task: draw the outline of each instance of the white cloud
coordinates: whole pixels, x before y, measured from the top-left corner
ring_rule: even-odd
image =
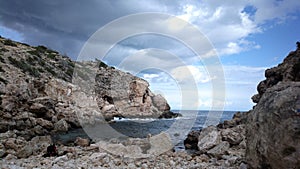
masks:
[[[265,28],[263,24],[267,21],[278,20],[278,23],[283,22],[294,13],[300,10],[300,1],[290,0],[274,1],[276,0],[254,1],[249,1],[245,0],[237,1],[222,1],[222,2],[207,0],[205,0],[200,3],[192,3],[185,5],[182,12],[177,16],[198,26],[201,31],[209,38],[216,48],[220,56],[234,54],[253,49],[257,49],[261,47],[255,41],[251,42],[249,40],[247,44],[243,43],[247,38],[253,34],[261,33]],[[251,7],[255,11],[245,11],[246,7]]]
[[[190,83],[193,81],[198,84],[199,83],[205,83],[210,81],[211,79],[206,71],[204,67],[188,65],[189,66],[183,66],[177,67],[171,71],[171,75],[180,83]]]

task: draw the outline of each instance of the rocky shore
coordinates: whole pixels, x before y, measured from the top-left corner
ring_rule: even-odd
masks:
[[[300,47],[290,53],[283,62],[276,67],[266,70],[265,75],[267,79],[258,84],[258,94],[252,97],[253,101],[258,104],[248,112],[235,114],[232,120],[225,121],[216,126],[210,126],[199,131],[191,131],[184,142],[186,149],[194,151],[173,152],[171,142],[168,135],[161,133],[159,137],[150,135],[144,139],[128,139],[121,141],[112,139],[107,142],[78,138],[70,145],[66,145],[56,142],[58,156],[44,157],[48,146],[54,143],[51,137],[58,133],[64,133],[87,124],[92,125],[97,123],[97,119],[104,120],[110,120],[114,117],[148,117],[167,118],[179,116],[170,112],[170,107],[165,99],[160,95],[153,94],[149,89],[149,84],[144,80],[110,67],[99,60],[97,68],[93,67],[93,62],[81,63],[85,71],[74,70],[76,64],[68,58],[42,46],[33,47],[1,38],[0,43],[0,141],[0,168],[7,168],[157,168],[225,168],[240,169],[253,168],[264,169],[299,168],[300,160],[300,106]],[[73,72],[84,82],[89,82],[85,75],[91,70],[96,71],[96,89],[94,95],[90,95],[80,87],[71,83]]]
[[[86,146],[70,146],[70,147],[61,145],[57,146],[59,156],[55,157],[43,157],[46,147],[50,138],[36,137],[37,142],[33,142],[31,144],[38,143],[38,146],[29,147],[24,150],[24,153],[33,151],[34,153],[24,159],[19,155],[8,154],[5,158],[2,159],[0,163],[2,168],[118,168],[122,169],[127,168],[133,169],[138,168],[144,169],[151,168],[184,168],[188,169],[195,168],[193,169],[202,168],[233,168],[231,169],[240,168],[246,168],[247,165],[236,155],[238,151],[233,151],[228,155],[222,155],[222,152],[212,152],[215,157],[206,154],[196,155],[189,154],[185,152],[178,152],[168,151],[158,155],[149,154],[145,157],[141,156],[137,157],[131,156],[138,152],[134,149],[133,149],[131,145],[105,143],[106,148],[112,145],[118,145],[116,151],[123,151],[124,155],[116,155],[103,149],[103,145],[101,143],[97,143]],[[123,146],[129,149],[122,149]],[[44,146],[40,146],[42,142]],[[139,139],[134,141],[140,141]],[[139,144],[140,147],[143,144]]]

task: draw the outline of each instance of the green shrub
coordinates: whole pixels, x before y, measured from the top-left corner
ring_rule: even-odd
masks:
[[[5,48],[1,48],[0,51],[3,52],[8,52],[9,50]]]
[[[40,68],[37,68],[38,71],[42,73],[46,72],[43,70],[45,69]]]
[[[68,65],[72,67],[73,69],[75,67],[75,63],[71,61],[68,61]]]
[[[12,40],[8,39],[7,39],[4,41],[4,45],[16,47],[17,46]]]
[[[26,58],[26,61],[31,65],[36,65],[36,63],[35,59],[29,56],[29,57]]]
[[[51,59],[55,59],[56,58],[56,54],[50,53],[46,56]]]
[[[73,75],[74,68],[68,68],[66,72],[66,74],[70,76],[71,78]]]
[[[48,50],[47,47],[41,45],[36,47],[35,48],[38,52],[43,53]]]
[[[29,68],[31,69],[28,69],[29,74],[35,77],[40,77],[40,73],[39,72],[36,68],[32,67]]]
[[[24,71],[24,72],[28,72],[31,75],[35,77],[39,77],[40,75],[38,71],[38,70],[33,67],[32,67],[26,62],[22,59],[19,61],[11,57],[8,57],[9,60],[11,64],[20,69]]]
[[[51,67],[47,66],[45,66],[46,71],[53,75],[55,77],[57,77],[57,73],[54,71],[53,71]]]
[[[40,54],[38,50],[31,50],[33,51],[28,51],[26,52],[32,55],[34,55],[40,57]]]

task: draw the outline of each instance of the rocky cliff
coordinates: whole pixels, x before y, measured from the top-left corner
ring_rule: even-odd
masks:
[[[165,99],[160,95],[155,95],[150,91],[148,82],[142,79],[108,66],[101,61],[75,62],[57,52],[42,46],[33,47],[26,44],[16,42],[0,37],[0,131],[1,135],[0,148],[0,152],[5,149],[10,150],[7,152],[18,154],[19,148],[12,148],[8,146],[10,142],[13,143],[30,141],[33,137],[38,136],[50,135],[59,132],[65,132],[73,128],[80,128],[82,123],[95,123],[95,116],[101,116],[102,119],[110,120],[114,117],[159,117],[170,111],[170,107]],[[96,72],[95,85],[91,90],[95,91],[93,96],[88,95],[83,89],[71,82],[75,66],[85,65],[84,69],[80,69],[76,70],[76,78],[83,82],[87,82],[88,73],[92,71]],[[6,153],[0,153],[1,158]],[[97,68],[92,66],[97,64]]]
[[[252,97],[253,102],[258,103],[250,112],[234,114],[233,120],[225,121],[217,126],[210,126],[199,131],[193,131],[188,134],[187,138],[184,142],[186,149],[195,149],[197,154],[211,158],[216,158],[219,165],[237,168],[270,169],[295,168],[299,168],[300,164],[300,43],[297,43],[297,50],[289,53],[282,63],[275,67],[266,70],[265,75],[266,79],[259,83],[257,89],[259,93]]]
[[[282,63],[275,67],[265,71],[266,80],[260,82],[257,88],[258,94],[252,97],[253,101],[258,104],[251,111],[248,116],[246,128],[247,147],[246,158],[248,163],[251,168],[257,168],[266,169],[270,168],[274,169],[289,168],[299,168],[300,164],[300,47],[299,44],[297,50],[292,52],[286,57]]]

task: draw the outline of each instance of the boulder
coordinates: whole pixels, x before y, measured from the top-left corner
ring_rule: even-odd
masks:
[[[51,122],[47,120],[45,120],[41,118],[37,118],[36,121],[37,124],[48,130],[54,129],[52,128],[54,127],[52,123],[53,122]]]
[[[217,145],[213,148],[208,151],[207,150],[207,154],[215,158],[216,158],[220,159],[222,156],[222,155],[226,154],[227,150],[229,149],[230,145],[227,141],[222,141],[221,143]]]
[[[173,143],[172,145],[171,139],[168,133],[163,132],[159,134],[151,137],[149,139],[150,145],[150,149],[148,151],[149,154],[158,155],[168,151],[172,149],[173,147]]]
[[[48,110],[47,107],[42,104],[38,103],[34,103],[30,106],[29,111],[37,115],[37,117],[43,117]]]
[[[82,147],[84,147],[89,146],[90,142],[90,140],[85,138],[77,137],[74,143],[76,143],[74,144]]]
[[[60,120],[54,124],[54,130],[57,132],[67,132],[69,128],[69,126],[67,122],[63,119]]]
[[[5,148],[8,149],[12,149],[16,151],[25,146],[27,142],[23,139],[17,138],[8,138],[4,143]]]
[[[244,125],[239,125],[237,126],[232,128],[228,128],[221,131],[222,139],[222,140],[227,141],[231,144],[229,145],[237,145],[241,143],[244,139],[245,132],[245,128]]]
[[[184,145],[186,149],[191,149],[198,150],[198,138],[201,132],[202,131],[191,131],[187,136],[187,137],[184,141]]]
[[[41,153],[44,153],[49,145],[52,144],[52,140],[50,136],[37,136],[33,138],[32,138],[30,142],[29,143],[30,147],[31,146],[33,150],[33,155],[37,155]]]
[[[219,132],[217,128],[218,127],[213,126],[209,126],[209,127],[202,129],[202,130],[198,138],[198,151],[199,149],[200,153],[204,153],[208,151],[210,149],[217,145],[221,142],[221,137]]]
[[[30,146],[32,145],[26,145],[26,146],[20,149],[16,154],[17,157],[20,158],[26,158],[32,155],[33,151],[32,147]]]

